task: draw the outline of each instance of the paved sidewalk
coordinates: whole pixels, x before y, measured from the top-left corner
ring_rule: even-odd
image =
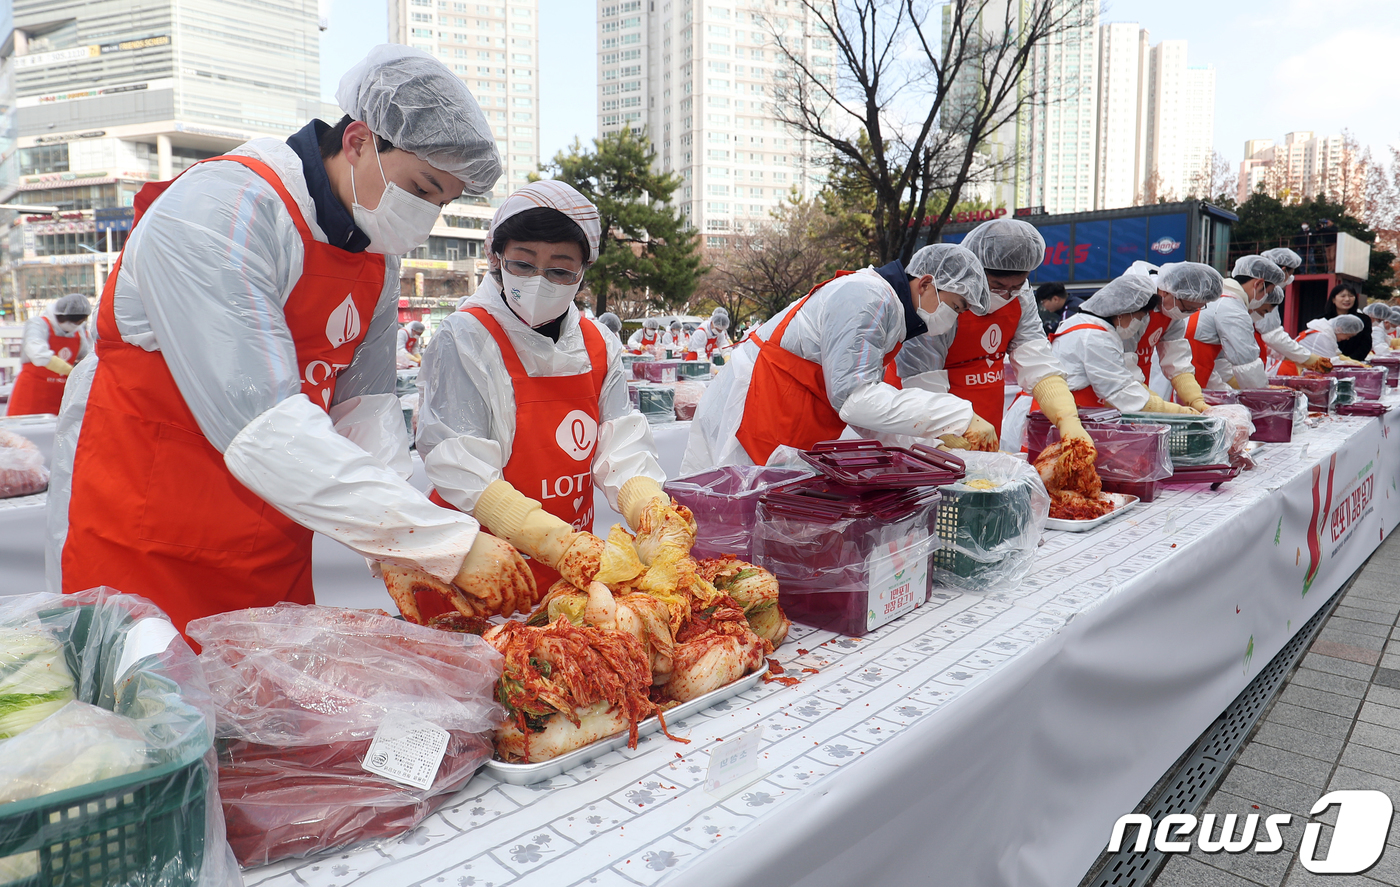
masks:
[[[1272,813],[1292,813],[1292,823],[1282,830],[1286,848],[1278,853],[1201,853],[1193,837],[1191,853],[1174,855],[1151,882],[1157,887],[1287,887],[1400,884],[1400,826],[1393,820],[1387,850],[1376,865],[1363,875],[1318,875],[1307,871],[1298,860],[1297,851],[1310,808],[1327,790],[1370,789],[1386,791],[1400,811],[1400,571],[1400,533],[1393,533],[1371,557],[1244,746],[1199,815],[1216,813],[1216,836],[1223,815],[1260,813],[1258,840],[1264,840],[1263,818]],[[1324,826],[1314,857],[1322,858],[1332,830]],[[1318,820],[1335,823],[1336,807]]]

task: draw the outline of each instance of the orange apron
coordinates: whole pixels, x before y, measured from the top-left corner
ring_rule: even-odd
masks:
[[[1192,314],[1187,324],[1186,337],[1190,345],[1192,353],[1192,363],[1195,371],[1194,375],[1199,385],[1205,388],[1208,384],[1216,362],[1223,349],[1220,343],[1206,343],[1197,340],[1196,335],[1199,319],[1202,312],[1198,311]]]
[[[67,538],[62,554],[62,586],[67,593],[102,585],[145,596],[161,606],[180,630],[193,618],[284,601],[314,603],[311,568],[312,531],[295,523],[238,482],[226,468],[223,455],[205,438],[159,351],[149,352],[122,341],[114,315],[114,292],[120,269],[120,258],[107,280],[98,315],[96,351],[99,357],[75,454]],[[315,240],[296,203],[272,169],[250,157],[226,156],[213,159],[241,163],[267,181],[282,199],[303,241],[303,271],[285,304],[285,318],[294,341],[302,391],[315,405],[328,410],[339,373],[353,361],[384,287],[385,261],[380,254],[348,252]],[[136,218],[170,183],[147,184],[137,198]]]
[[[413,335],[409,335],[406,340],[405,345],[405,349],[408,353],[412,354],[416,353],[418,342],[418,337]]]
[[[502,478],[522,494],[540,500],[544,510],[571,525],[575,530],[592,532],[594,516],[594,485],[592,470],[600,413],[599,403],[608,368],[606,345],[595,324],[579,323],[592,369],[573,376],[529,377],[502,326],[482,307],[464,309],[477,318],[496,342],[511,380],[516,408],[516,431],[509,460],[502,470]],[[534,560],[527,560],[541,595],[560,577],[556,570]],[[437,595],[424,595],[417,600],[425,618],[449,611]],[[429,498],[442,507],[453,508],[435,490]]]
[[[1145,382],[1150,382],[1150,374],[1152,354],[1155,347],[1161,339],[1172,320],[1159,311],[1155,310],[1150,313],[1148,325],[1137,343],[1136,351],[1138,365]]]
[[[649,331],[643,330],[640,342],[642,348],[649,348],[655,346],[660,337],[659,331]]]
[[[1301,375],[1301,371],[1297,364],[1290,360],[1284,360],[1279,365],[1274,375],[1283,376],[1297,376]],[[1297,341],[1301,344],[1308,338],[1318,332],[1317,330],[1307,330],[1298,337]]]
[[[1000,437],[1005,403],[1004,365],[1009,343],[1019,324],[1022,312],[1020,299],[1013,300],[990,314],[978,316],[966,311],[959,315],[956,332],[945,359],[950,393],[971,403],[977,415],[992,425]]]
[[[748,336],[759,348],[736,437],[754,464],[763,465],[779,445],[787,445],[802,450],[810,449],[817,442],[839,438],[846,426],[828,400],[822,366],[818,363],[804,359],[781,347],[781,340],[789,324],[815,292],[828,283],[855,272],[839,271],[835,276],[814,286],[781,321],[770,340],[763,341],[756,326]],[[884,356],[885,378],[894,372],[894,360],[901,347],[897,347]]]
[[[26,360],[13,387],[8,404],[7,415],[14,416],[34,414],[57,414],[60,408],[67,378],[45,367],[40,367]],[[72,364],[76,359],[81,347],[81,337],[77,334],[70,336],[61,334],[47,317],[42,318],[49,331],[48,346],[55,355]]]
[[[704,354],[707,359],[711,357],[715,349],[717,343],[718,337],[712,329],[706,333],[707,337]],[[684,355],[684,360],[695,360],[699,359],[699,352],[693,351],[686,351]],[[838,274],[851,273],[849,272],[841,272]]]

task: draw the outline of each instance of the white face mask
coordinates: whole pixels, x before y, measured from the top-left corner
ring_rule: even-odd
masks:
[[[57,322],[58,329],[62,332],[70,335],[76,331],[81,327],[82,324],[62,322]]]
[[[1004,295],[990,289],[989,309],[988,313],[995,312],[1009,303],[1018,299],[1021,292],[1028,288],[1028,283],[1023,283],[1021,286],[1013,289],[1008,293]]]
[[[377,148],[377,136],[370,135],[385,187],[377,208],[369,210],[357,203],[354,170],[352,166],[352,215],[355,223],[370,239],[369,252],[387,255],[403,255],[425,244],[441,212],[441,207],[410,194],[386,179]]]
[[[948,332],[956,326],[958,314],[951,306],[940,300],[938,308],[933,312],[929,312],[921,307],[916,307],[916,312],[920,318],[927,326],[930,334],[937,336]]]
[[[1145,316],[1133,319],[1127,327],[1116,327],[1118,334],[1126,347],[1135,348],[1148,324],[1148,317]]]
[[[550,282],[542,275],[530,277],[516,277],[502,268],[500,272],[502,280],[502,289],[508,305],[517,316],[533,329],[556,319],[565,313],[579,289],[582,281],[566,286]]]
[[[1262,294],[1256,298],[1251,298],[1249,302],[1249,306],[1251,310],[1259,308],[1268,303],[1269,286],[1265,286],[1262,290]]]
[[[1169,308],[1164,303],[1159,309],[1164,315],[1173,320],[1185,320],[1189,318],[1193,312],[1188,312],[1182,309],[1178,301],[1174,306]]]

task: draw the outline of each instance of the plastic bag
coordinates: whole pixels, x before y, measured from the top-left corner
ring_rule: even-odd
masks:
[[[1379,400],[1384,392],[1387,378],[1387,373],[1384,367],[1362,367],[1338,366],[1333,368],[1332,375],[1344,377],[1349,377],[1353,379],[1357,398],[1364,400]]]
[[[491,735],[505,714],[493,697],[502,657],[478,636],[421,627],[371,611],[280,604],[193,620],[186,630],[203,648],[201,655],[217,710],[220,778],[230,842],[241,865],[250,866],[396,836],[418,824],[463,786],[493,751]],[[421,772],[430,787],[421,788],[366,771],[367,753],[377,734],[386,740],[398,729],[427,731],[415,736],[448,735],[440,765]]]
[[[936,522],[941,547],[933,553],[932,570],[935,585],[979,593],[1014,589],[1029,573],[1049,515],[1050,497],[1037,471],[1026,461],[1005,453],[959,452],[966,465],[966,475],[961,482],[941,487],[942,496]]]
[[[15,800],[0,805],[0,881],[37,875],[41,883],[53,883],[57,872],[96,866],[110,882],[147,887],[230,887],[243,883],[226,840],[212,745],[214,714],[203,673],[193,652],[159,607],[142,598],[101,588],[70,595],[32,595],[0,598],[0,629],[47,635],[60,643],[78,702],[66,705],[51,716],[0,745],[0,793]],[[140,853],[120,839],[133,821],[141,823]],[[48,787],[57,791],[34,795]]]
[[[679,421],[689,421],[693,419],[697,407],[706,389],[706,384],[699,382],[682,380],[675,383],[674,406],[675,418]]]
[[[759,497],[772,487],[814,474],[814,470],[799,458],[795,467],[779,468],[759,466],[725,466],[668,481],[663,488],[666,493],[691,510],[697,524],[696,540],[691,553],[697,560],[732,555],[746,561],[751,560],[754,528]]]
[[[36,494],[43,491],[48,485],[49,473],[44,464],[42,453],[32,441],[11,431],[0,429],[0,499]]]
[[[1250,411],[1247,407],[1236,404],[1223,404],[1210,407],[1205,411],[1204,415],[1225,420],[1230,430],[1229,455],[1233,457],[1242,455],[1251,437],[1255,432],[1255,426],[1252,420]]]
[[[1228,464],[1232,432],[1225,419],[1192,415],[1151,413],[1128,413],[1123,416],[1122,423],[1134,425],[1164,424],[1170,428],[1168,442],[1170,456],[1174,471],[1181,468]]]

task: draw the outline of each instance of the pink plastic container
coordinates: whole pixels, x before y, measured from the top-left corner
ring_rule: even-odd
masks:
[[[1269,379],[1270,385],[1283,385],[1303,392],[1308,398],[1309,410],[1315,412],[1329,412],[1336,403],[1338,386],[1337,379],[1324,376],[1282,376]]]
[[[1118,484],[1141,484],[1165,478],[1172,473],[1169,442],[1171,429],[1167,425],[1144,424],[1138,425],[1086,422],[1084,428],[1094,442],[1097,453],[1095,467],[1107,490],[1138,495],[1146,501],[1151,499],[1136,492],[1117,488]],[[1028,458],[1033,462],[1044,448],[1060,440],[1059,431],[1041,416],[1041,423],[1028,426],[1027,436]],[[1033,420],[1040,414],[1033,414]]]
[[[1287,443],[1291,441],[1297,407],[1298,393],[1292,390],[1268,389],[1245,389],[1238,393],[1238,402],[1249,409],[1255,430],[1250,439],[1259,442]]]
[[[1387,383],[1388,373],[1384,367],[1361,367],[1339,366],[1334,367],[1331,374],[1337,376],[1349,377],[1353,379],[1357,399],[1374,401],[1379,400]]]
[[[632,365],[634,379],[643,380],[658,384],[676,383],[678,376],[680,360],[657,360],[655,361],[638,361]]]
[[[1379,356],[1370,358],[1369,363],[1376,367],[1384,368],[1387,373],[1387,383],[1392,389],[1400,385],[1400,356]]]
[[[819,442],[800,457],[835,483],[858,490],[890,489],[945,485],[964,478],[966,472],[964,462],[954,455],[917,443],[910,449],[885,446],[874,440],[839,440]]]
[[[1232,390],[1213,390],[1203,390],[1202,395],[1206,403],[1211,406],[1228,405],[1239,404],[1239,392]]]
[[[858,492],[815,476],[772,489],[759,498],[754,531],[753,561],[778,577],[781,604],[789,617],[800,623],[858,637],[914,609],[926,601],[931,588],[930,561],[939,544],[934,523],[940,496],[935,488]]]
[[[743,560],[752,560],[752,542],[756,511],[760,496],[776,486],[811,476],[811,471],[757,466],[725,466],[668,481],[663,488],[666,493],[691,510],[697,522],[697,537],[692,553],[697,559],[733,555]]]

